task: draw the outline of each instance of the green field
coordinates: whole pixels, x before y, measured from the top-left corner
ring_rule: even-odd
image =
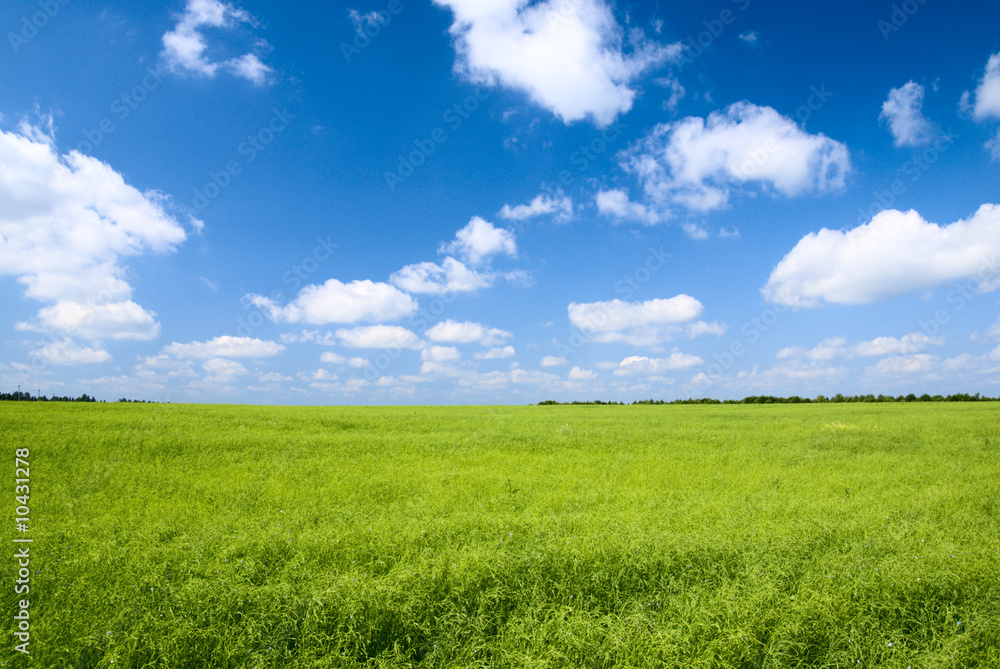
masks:
[[[5,402],[0,405],[8,547],[0,564],[5,640],[0,666],[137,668],[264,667],[882,667],[899,668],[1000,667],[1000,412],[994,403],[837,404],[777,406],[635,406],[322,408]],[[30,449],[30,660],[13,651],[16,567],[14,457],[18,448]]]

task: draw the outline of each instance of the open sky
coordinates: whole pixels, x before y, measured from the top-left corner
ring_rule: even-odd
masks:
[[[343,0],[325,5],[250,1],[7,0],[0,25],[0,387],[34,392],[169,401],[323,404],[527,403],[536,401],[881,393],[1000,392],[1000,4],[916,0],[633,2],[598,0]]]

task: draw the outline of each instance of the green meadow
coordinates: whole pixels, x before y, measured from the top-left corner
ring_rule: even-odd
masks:
[[[436,407],[331,408],[3,402],[0,406],[8,543],[0,567],[5,644],[0,666],[53,668],[556,667],[908,668],[1000,667],[1000,412],[993,403],[830,404],[815,405]],[[15,530],[15,449],[30,449],[30,530],[24,535]],[[18,570],[12,539],[31,537],[30,595],[14,594]],[[30,659],[14,651],[15,614],[23,597],[30,599]]]

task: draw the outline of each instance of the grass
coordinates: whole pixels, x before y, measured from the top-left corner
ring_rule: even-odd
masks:
[[[990,403],[729,406],[336,408],[2,403],[0,437],[12,462],[15,448],[31,449],[31,664],[41,667],[731,667],[735,668],[842,667],[936,668],[1000,666],[1000,416]],[[4,618],[12,627],[16,562],[0,559]],[[11,651],[11,667],[26,665]]]

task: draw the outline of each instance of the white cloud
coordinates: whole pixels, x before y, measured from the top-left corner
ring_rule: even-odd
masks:
[[[759,34],[753,30],[749,32],[743,33],[738,35],[738,38],[747,44],[752,46],[757,44],[759,41]]]
[[[302,288],[295,300],[283,307],[279,307],[269,298],[253,294],[246,296],[249,301],[263,310],[275,322],[322,324],[335,323],[378,322],[392,320],[411,315],[417,310],[417,303],[408,295],[388,284],[373,282],[369,280],[354,281],[345,284],[335,279],[330,279],[321,285],[308,285]]]
[[[461,256],[465,261],[472,265],[477,265],[494,255],[501,254],[516,256],[517,250],[514,234],[507,230],[497,228],[487,221],[475,215],[467,225],[456,233],[456,239],[447,245],[443,244],[438,252],[445,253],[454,253]]]
[[[354,368],[365,368],[370,364],[368,360],[364,358],[358,357],[351,357],[347,362],[348,366]]]
[[[700,357],[681,353],[674,353],[664,358],[651,358],[643,356],[631,356],[622,360],[613,373],[617,376],[647,376],[664,374],[671,371],[690,368],[702,364],[703,360]]]
[[[194,358],[198,359],[217,358],[231,358],[238,357],[257,358],[270,357],[278,354],[284,350],[284,346],[275,342],[246,337],[220,336],[206,342],[193,342],[186,344],[172,343],[164,347],[163,352],[177,358]]]
[[[777,359],[784,359],[805,357],[815,361],[822,361],[847,356],[847,339],[844,337],[828,338],[814,348],[810,350],[794,347],[789,347],[781,349],[777,355]]]
[[[324,352],[320,357],[320,362],[325,364],[342,365],[346,363],[346,359],[341,355],[331,352]]]
[[[481,360],[501,359],[513,357],[516,353],[514,347],[507,345],[509,346],[491,348],[487,351],[474,354],[473,358]]]
[[[232,30],[241,24],[257,25],[255,19],[245,11],[219,0],[188,0],[185,10],[175,27],[162,36],[163,48],[161,55],[168,69],[175,73],[186,73],[212,78],[221,70],[226,71],[259,85],[266,82],[273,70],[262,62],[256,53],[248,53],[219,61],[211,59],[206,53],[210,51],[204,29]],[[255,39],[255,50],[259,52],[269,48],[265,40]]]
[[[856,347],[855,351],[858,356],[867,357],[917,353],[932,345],[938,346],[944,344],[944,339],[940,337],[931,337],[921,332],[907,334],[900,338],[882,336],[869,341],[859,343]]]
[[[40,310],[35,321],[31,323],[17,323],[15,328],[22,330],[69,333],[93,340],[109,338],[123,340],[151,340],[159,335],[160,326],[155,319],[155,313],[145,310],[132,300],[100,304],[86,304],[70,301],[59,301],[56,305]]]
[[[980,121],[990,118],[1000,118],[1000,52],[991,56],[988,60],[985,72],[976,91],[976,98],[973,110],[974,117]]]
[[[882,107],[880,118],[887,121],[896,147],[911,147],[924,145],[933,141],[935,133],[933,125],[923,116],[922,108],[925,92],[923,86],[911,81],[901,87],[892,89]]]
[[[273,70],[262,62],[256,54],[245,54],[229,61],[228,62],[234,73],[238,76],[259,85],[265,83]]]
[[[355,28],[355,31],[359,38],[367,38],[365,30],[366,26],[372,28],[383,25],[384,23],[379,12],[373,10],[364,14],[354,9],[349,9],[348,13]]]
[[[567,359],[564,357],[548,356],[544,356],[539,364],[543,367],[563,366],[567,364]]]
[[[571,380],[591,380],[597,378],[597,373],[592,370],[583,369],[578,366],[574,366],[569,372],[567,378]]]
[[[998,129],[996,137],[986,142],[985,147],[990,153],[992,160],[1000,162],[1000,129]]]
[[[616,299],[611,301],[588,303],[571,303],[568,308],[570,324],[591,336],[592,340],[598,343],[623,343],[635,346],[653,346],[683,335],[693,338],[705,334],[721,334],[724,329],[720,324],[695,321],[704,309],[702,303],[686,294],[667,299],[655,299],[642,302],[627,302]]]
[[[644,72],[681,53],[680,45],[664,46],[647,42],[637,30],[630,33],[631,53],[623,51],[623,32],[604,0],[545,0],[531,4],[523,0],[435,0],[436,4],[450,8],[455,16],[450,31],[455,41],[457,71],[476,83],[498,85],[526,92],[532,100],[568,123],[590,117],[599,127],[611,123],[618,115],[631,109],[636,92],[628,85]]]
[[[925,221],[917,212],[883,211],[868,223],[848,231],[835,231],[824,228],[803,238],[776,266],[762,292],[767,299],[799,307],[816,307],[823,303],[866,304],[898,297],[917,290],[933,288],[945,282],[967,279],[983,291],[995,289],[1000,282],[997,257],[1000,253],[1000,206],[985,203],[972,217],[943,227]]]
[[[22,122],[19,133],[0,131],[0,274],[13,275],[24,288],[26,297],[56,304],[40,312],[37,323],[21,324],[22,329],[49,330],[92,338],[147,339],[155,337],[159,327],[152,314],[130,300],[132,288],[126,280],[129,272],[120,259],[152,252],[169,253],[187,237],[181,224],[166,212],[169,198],[155,191],[139,192],[106,164],[75,151],[60,157],[54,149],[54,139],[38,128]]]
[[[599,213],[621,220],[629,220],[641,222],[650,225],[666,220],[666,216],[660,214],[641,203],[630,201],[628,194],[622,189],[600,190],[596,196],[596,203]]]
[[[494,278],[493,274],[484,274],[471,269],[455,258],[446,257],[440,265],[430,262],[423,262],[406,266],[390,276],[390,281],[398,287],[410,293],[425,294],[442,294],[456,292],[473,292],[492,285]]]
[[[661,77],[654,79],[654,82],[661,86],[670,90],[671,96],[660,105],[665,111],[675,112],[680,102],[686,96],[686,89],[676,77],[671,76],[669,77]]]
[[[442,377],[460,377],[464,376],[468,373],[459,367],[447,363],[432,361],[424,361],[421,366],[421,373],[426,375]]]
[[[879,337],[871,340],[849,345],[845,337],[828,338],[810,350],[792,347],[783,349],[777,353],[777,359],[806,358],[813,361],[826,361],[834,359],[850,359],[856,357],[877,357],[918,353],[930,346],[939,346],[944,344],[943,337],[931,337],[922,332],[914,332],[899,338],[887,336]]]
[[[560,193],[558,197],[545,194],[538,195],[528,204],[523,204],[512,207],[506,203],[498,214],[503,218],[509,220],[523,220],[539,216],[552,215],[559,222],[569,221],[573,215],[573,203],[570,197]]]
[[[703,305],[696,299],[687,295],[680,295],[667,299],[654,299],[643,302],[627,302],[616,299],[611,301],[588,303],[571,303],[568,308],[570,323],[578,328],[590,332],[615,332],[640,326],[684,323],[697,318],[704,310]]]
[[[458,386],[488,388],[494,388],[503,387],[514,384],[542,387],[553,387],[563,381],[557,376],[549,373],[513,368],[509,370],[497,370],[482,374],[463,374],[458,381]]]
[[[261,383],[286,383],[291,382],[295,379],[275,372],[269,372],[259,376],[258,381]]]
[[[419,349],[424,345],[418,336],[408,329],[399,326],[375,325],[345,329],[339,329],[336,333],[345,347],[354,348]]]
[[[691,223],[686,223],[681,227],[690,238],[697,240],[703,240],[708,238],[709,234],[705,228],[697,224]]]
[[[932,370],[940,358],[927,354],[917,354],[910,356],[896,356],[883,359],[873,366],[872,370],[880,374],[894,375],[897,374],[911,374],[925,372]]]
[[[248,370],[241,364],[232,360],[220,358],[216,358],[208,360],[202,364],[202,368],[207,374],[205,381],[212,383],[231,383],[238,377],[248,374]]]
[[[987,336],[994,338],[1000,339],[1000,317],[995,323],[993,323],[987,332]]]
[[[460,352],[454,347],[432,346],[420,352],[422,361],[441,362],[451,362],[461,358]]]
[[[304,330],[298,333],[281,333],[280,338],[281,342],[286,344],[293,343],[301,343],[312,342],[326,346],[334,346],[337,342],[336,338],[329,332],[321,334],[316,330]]]
[[[31,356],[36,356],[51,364],[61,365],[98,363],[110,361],[112,357],[102,348],[97,347],[91,348],[80,346],[67,337],[58,340],[31,352]]]
[[[311,372],[304,372],[299,375],[301,379],[316,382],[329,382],[337,380],[338,375],[325,369],[320,368]]]
[[[431,341],[449,343],[478,343],[484,346],[490,347],[502,344],[504,340],[512,336],[512,333],[494,328],[489,328],[478,323],[470,322],[459,322],[449,319],[435,325],[426,331],[426,335]]]
[[[740,372],[736,378],[750,382],[751,387],[775,389],[783,393],[788,393],[789,383],[797,386],[806,383],[819,388],[819,392],[829,392],[828,388],[848,377],[852,371],[845,367],[834,367],[816,362],[803,363],[799,360],[781,365],[778,365],[759,373],[755,369],[753,373]]]
[[[727,206],[732,188],[758,184],[767,192],[772,190],[791,198],[810,192],[825,192],[843,187],[851,165],[847,147],[821,134],[808,134],[793,121],[771,108],[740,101],[721,112],[714,112],[705,119],[692,116],[673,123],[658,125],[643,139],[626,152],[623,167],[636,175],[642,181],[648,200],[660,207],[675,205],[697,211],[707,211]]]

